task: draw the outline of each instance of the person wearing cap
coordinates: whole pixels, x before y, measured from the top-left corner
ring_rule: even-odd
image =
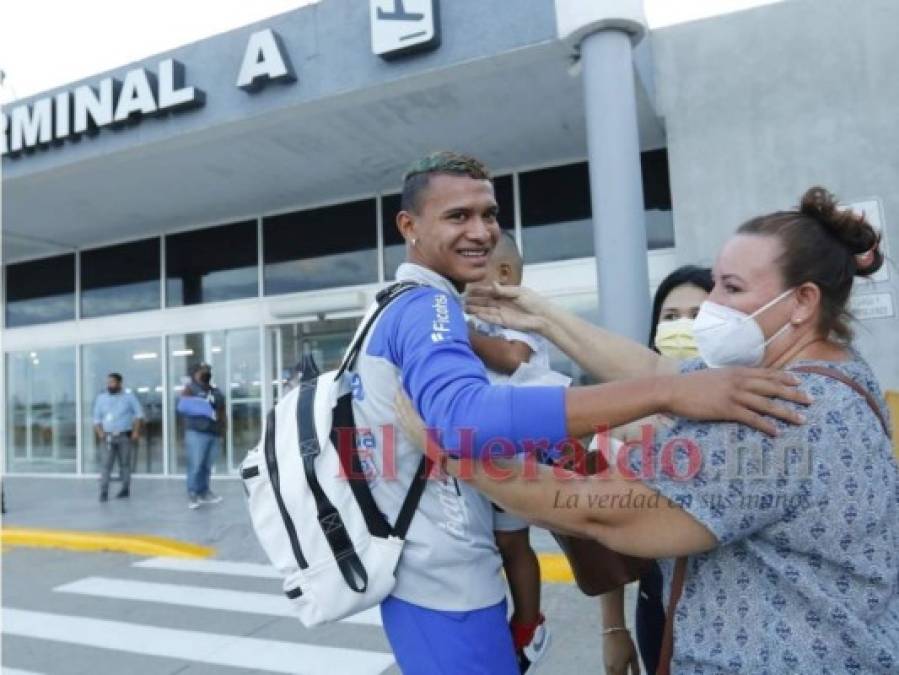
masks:
[[[221,449],[221,440],[226,421],[224,397],[220,390],[211,384],[211,366],[205,362],[191,365],[189,372],[191,378],[182,391],[178,400],[177,411],[183,418],[185,429],[185,444],[187,459],[187,476],[188,508],[196,509],[202,504],[214,504],[222,501],[221,497],[210,490],[209,484],[212,468]]]

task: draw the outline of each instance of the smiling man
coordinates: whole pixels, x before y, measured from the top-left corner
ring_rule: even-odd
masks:
[[[388,480],[384,465],[390,439],[376,431],[396,422],[394,399],[402,388],[418,402],[432,425],[445,429],[445,440],[457,444],[459,426],[471,427],[472,448],[494,435],[532,437],[548,430],[555,437],[565,436],[563,390],[518,390],[490,387],[481,361],[471,351],[460,299],[466,284],[485,279],[489,257],[500,235],[497,204],[488,170],[475,159],[443,151],[420,159],[406,174],[397,226],[407,243],[407,261],[397,269],[397,281],[420,284],[390,304],[372,330],[355,367],[359,385],[353,406],[357,425],[373,431],[376,445],[372,458],[377,470],[370,480],[371,493],[389,521],[394,523],[422,456],[402,433],[396,435],[394,458],[396,479]],[[493,532],[493,511],[490,502],[469,486],[443,474],[427,484],[408,533],[392,596],[382,604],[383,623],[401,670],[408,673],[483,673],[510,675],[520,672],[506,616],[505,587]],[[551,422],[527,425],[541,408]]]
[[[486,275],[489,256],[499,239],[498,208],[492,183],[486,168],[474,159],[445,152],[431,155],[414,165],[406,174],[400,212],[397,217],[397,226],[411,247],[408,256],[409,262],[431,269],[452,282],[459,291],[463,290],[466,283],[482,280]]]

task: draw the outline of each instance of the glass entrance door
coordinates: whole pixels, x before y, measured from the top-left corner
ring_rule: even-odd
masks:
[[[272,388],[271,399],[273,405],[296,384],[298,369],[304,355],[311,355],[321,372],[337,368],[343,355],[355,332],[359,319],[354,317],[345,319],[331,319],[271,326],[266,329],[267,360]]]
[[[8,354],[6,363],[7,469],[11,472],[73,473],[76,469],[76,394],[75,385],[76,361],[74,348],[63,347]]]
[[[258,327],[168,336],[167,341],[169,364],[169,422],[170,473],[182,473],[186,467],[186,458],[184,420],[176,411],[178,398],[182,390],[190,381],[189,372],[191,365],[202,362],[211,364],[213,383],[225,397],[227,421],[224,430],[222,449],[214,467],[217,474],[235,472],[249,449],[258,444],[262,426],[262,384]]]

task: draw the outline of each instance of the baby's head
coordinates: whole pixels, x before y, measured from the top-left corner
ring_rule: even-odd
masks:
[[[513,237],[509,232],[503,231],[490,257],[487,274],[483,283],[489,284],[495,282],[501,285],[521,285],[523,273],[523,260]]]

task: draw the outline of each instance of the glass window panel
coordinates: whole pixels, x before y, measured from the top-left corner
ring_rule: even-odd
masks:
[[[255,328],[227,331],[226,337],[229,353],[228,365],[229,371],[229,396],[235,400],[261,400],[261,387],[259,359],[260,346],[259,341],[259,331]]]
[[[158,474],[163,472],[163,423],[162,406],[163,400],[162,369],[163,357],[161,338],[142,339],[85,345],[82,350],[82,470],[86,473],[97,473],[101,470],[102,454],[102,445],[96,438],[93,422],[93,407],[98,395],[105,391],[107,374],[118,371],[123,377],[123,388],[136,396],[144,412],[144,422],[140,438],[132,457],[132,471],[138,473]]]
[[[589,174],[587,162],[525,172],[519,175],[523,251],[526,262],[530,263],[586,257],[594,254]],[[666,148],[641,153],[641,161],[648,246],[649,250],[674,246],[674,234]]]
[[[349,318],[279,325],[267,328],[268,339],[272,355],[270,377],[272,385],[272,401],[276,403],[284,393],[297,385],[298,367],[304,354],[311,354],[321,372],[337,368],[356,330],[358,319]]]
[[[588,168],[586,162],[526,172],[519,175],[521,207],[523,253],[527,263],[533,263],[593,256],[593,239]]]
[[[6,447],[8,472],[36,472],[75,473],[76,441],[75,347],[64,347],[11,353],[7,355],[6,424],[7,432]]]
[[[394,280],[397,267],[405,260],[405,242],[396,224],[396,217],[400,210],[401,196],[397,194],[383,196],[381,202],[384,251],[384,279]]]
[[[252,328],[171,336],[167,340],[167,352],[170,389],[168,400],[170,421],[169,443],[170,453],[170,469],[172,473],[184,472],[186,468],[183,419],[176,411],[178,397],[183,388],[190,380],[188,369],[193,363],[206,362],[212,366],[212,384],[217,387],[225,397],[227,418],[220,456],[216,458],[214,471],[219,474],[235,470],[249,449],[258,443],[261,424],[261,359],[259,337],[259,328]]]
[[[674,247],[674,230],[667,149],[662,149],[645,152],[641,154],[641,161],[648,246],[650,250]]]
[[[262,400],[260,334],[259,329],[251,328],[226,332],[227,351],[228,387],[227,395],[229,416],[228,420],[229,440],[228,448],[229,468],[235,472],[248,451],[259,443],[262,423]]]
[[[60,256],[12,264],[6,266],[6,328],[75,319],[75,257],[73,253]]]
[[[166,305],[172,307],[258,296],[258,266],[257,221],[246,221],[166,236]]]
[[[145,240],[85,251],[81,253],[80,268],[81,317],[91,317],[160,308],[160,242],[158,238]]]
[[[260,441],[262,429],[261,400],[254,401],[235,401],[231,403],[230,408],[231,439],[232,447],[231,471],[238,471],[240,465],[249,450],[255,447]]]
[[[663,148],[656,150],[641,153],[641,168],[643,180],[644,204],[646,209],[671,210],[672,206],[667,149]]]
[[[499,222],[502,229],[513,231],[515,226],[515,206],[513,180],[511,175],[507,175],[494,178],[494,185],[495,195],[499,209]]]
[[[268,217],[263,220],[265,293],[269,295],[375,282],[378,280],[377,267],[377,239],[375,199],[369,199],[338,205]]]
[[[401,198],[399,194],[383,195],[381,202],[384,250],[384,275],[386,280],[394,280],[397,267],[405,260],[405,243],[396,225],[396,216],[400,209]],[[504,230],[514,231],[515,223],[515,206],[513,182],[511,174],[494,178],[494,184],[495,194],[499,208],[499,219],[500,225]]]
[[[673,215],[671,210],[650,209],[645,211],[645,218],[647,233],[648,246],[649,250],[653,250],[674,247],[674,232]]]

